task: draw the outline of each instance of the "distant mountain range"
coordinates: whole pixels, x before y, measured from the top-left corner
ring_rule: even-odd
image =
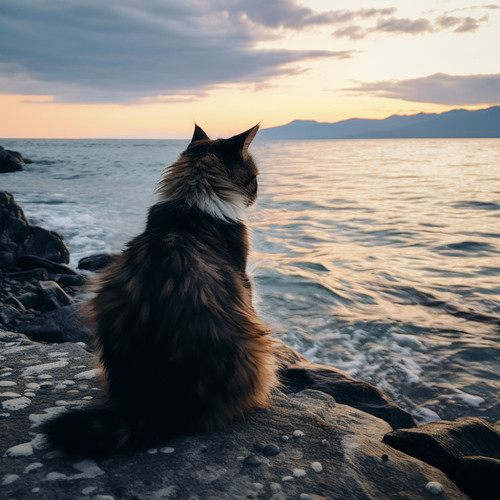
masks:
[[[350,119],[332,123],[322,123],[311,120],[296,120],[282,126],[268,128],[261,131],[260,136],[269,139],[297,140],[308,139],[354,139],[377,138],[500,138],[500,106],[495,106],[490,108],[473,111],[458,109],[438,114],[430,114],[422,113],[406,116],[394,115],[384,119]]]

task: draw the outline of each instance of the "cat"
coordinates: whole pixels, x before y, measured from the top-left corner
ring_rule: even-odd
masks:
[[[85,456],[100,457],[146,447],[180,434],[227,428],[234,419],[244,416],[254,409],[268,407],[271,387],[278,385],[270,328],[259,320],[252,304],[252,287],[246,269],[249,246],[247,229],[243,221],[245,210],[256,200],[258,168],[247,149],[258,131],[259,125],[228,139],[211,140],[199,126],[195,124],[195,131],[188,147],[173,164],[165,169],[157,187],[159,201],[150,208],[146,227],[99,277],[97,292],[89,304],[97,353],[104,372],[109,403],[102,407],[78,409],[62,414],[46,424],[45,430],[52,444],[69,453]]]

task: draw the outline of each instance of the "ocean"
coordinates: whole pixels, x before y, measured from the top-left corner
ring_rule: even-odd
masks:
[[[378,385],[421,422],[475,415],[500,421],[500,139],[446,139],[273,141],[256,139],[250,148],[260,168],[259,197],[248,216],[253,248],[250,266],[258,296],[256,305],[262,317],[272,325],[275,335],[313,361],[341,368],[356,377]],[[144,227],[148,206],[155,202],[154,187],[164,167],[176,159],[188,141],[175,140],[22,140],[2,140],[4,148],[17,150],[34,161],[24,171],[0,175],[0,190],[11,191],[31,222],[59,232],[70,247],[72,266],[81,258],[94,253],[117,252]]]

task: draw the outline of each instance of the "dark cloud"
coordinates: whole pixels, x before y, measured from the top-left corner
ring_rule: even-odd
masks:
[[[346,91],[365,94],[414,102],[434,103],[448,105],[500,104],[500,74],[484,75],[456,76],[438,73],[427,77],[407,80],[397,80],[367,83],[363,83],[356,87],[342,89]]]
[[[262,82],[274,76],[290,74],[297,70],[294,64],[312,58],[349,58],[349,51],[338,52],[325,50],[273,50],[256,48],[256,42],[274,38],[276,27],[296,28],[328,22],[324,15],[299,6],[292,0],[279,0],[275,2],[214,0],[210,2],[162,0],[108,0],[104,2],[95,0],[26,0],[3,0],[0,15],[0,93],[54,94],[57,100],[78,102],[129,101],[161,95],[185,96],[186,92],[197,94],[216,84],[242,82]]]

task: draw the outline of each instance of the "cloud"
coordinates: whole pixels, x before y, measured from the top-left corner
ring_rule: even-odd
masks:
[[[258,42],[276,37],[276,28],[297,29],[329,22],[329,16],[298,5],[294,0],[279,0],[272,2],[261,0],[214,0],[203,2],[196,0],[144,0],[140,2],[132,0],[71,0],[33,0],[29,1],[3,0],[0,16],[0,93],[53,94],[58,101],[77,102],[122,102],[165,96],[197,95],[218,84],[263,82],[275,76],[291,74],[297,71],[297,64],[315,58],[343,58],[351,56],[351,51],[265,49],[256,47]]]
[[[438,73],[426,77],[407,80],[395,80],[367,83],[363,83],[356,87],[347,88],[342,90],[362,94],[369,94],[373,96],[404,100],[414,102],[432,103],[448,105],[500,104],[500,74],[457,76]]]
[[[416,35],[434,33],[446,30],[451,30],[457,33],[472,33],[477,31],[481,25],[489,20],[488,14],[479,18],[475,18],[468,16],[460,16],[450,15],[451,11],[432,20],[427,18],[421,17],[417,19],[403,18],[399,18],[392,15],[394,12],[387,13],[381,12],[377,12],[378,20],[375,25],[369,26],[357,24],[353,24],[336,29],[331,35],[336,38],[347,37],[353,40],[359,40],[368,36],[373,33],[403,34]],[[490,6],[472,7],[476,9],[492,9],[494,6]]]

